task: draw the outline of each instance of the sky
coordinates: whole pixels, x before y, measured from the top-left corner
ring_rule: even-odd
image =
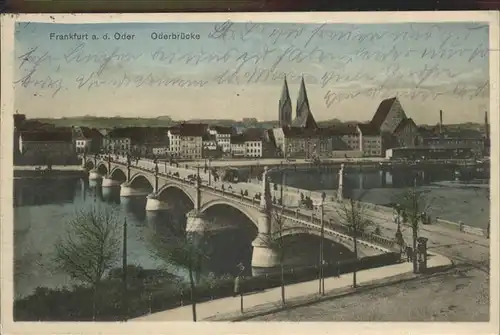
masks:
[[[14,66],[15,110],[30,117],[70,117],[88,115],[97,116],[148,117],[169,116],[176,120],[217,118],[238,120],[247,117],[254,117],[262,121],[277,120],[278,104],[286,75],[294,110],[301,78],[305,81],[312,113],[318,121],[335,118],[342,120],[370,120],[383,99],[398,96],[408,116],[420,124],[434,124],[438,122],[439,110],[443,110],[445,123],[482,122],[489,105],[488,25],[479,23],[433,23],[351,24],[235,23],[227,21],[211,23],[130,23],[68,24],[20,22],[16,24]]]

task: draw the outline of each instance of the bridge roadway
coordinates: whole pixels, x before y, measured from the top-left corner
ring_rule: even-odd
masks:
[[[187,214],[187,229],[193,231],[204,229],[209,223],[205,221],[203,213],[212,206],[218,204],[224,204],[237,208],[249,218],[258,228],[258,235],[252,244],[254,248],[252,259],[252,266],[258,268],[271,268],[277,266],[277,253],[271,246],[270,240],[288,235],[305,234],[320,235],[321,226],[318,212],[314,210],[297,210],[296,206],[285,204],[284,208],[271,203],[272,192],[270,188],[269,182],[264,182],[260,185],[249,183],[241,183],[213,182],[207,173],[199,171],[200,183],[188,180],[187,175],[197,174],[197,171],[163,164],[158,164],[158,175],[155,176],[155,165],[152,161],[144,160],[135,161],[128,165],[125,158],[118,157],[109,161],[105,160],[93,161],[88,159],[85,164],[90,170],[89,178],[103,177],[103,186],[121,186],[120,196],[141,195],[128,189],[135,187],[133,182],[141,178],[146,179],[153,190],[148,196],[147,210],[159,210],[167,208],[162,206],[155,207],[148,204],[161,202],[161,192],[171,187],[180,188],[192,201],[195,209]],[[325,238],[342,245],[352,251],[354,249],[353,240],[349,235],[347,226],[342,223],[337,213],[330,212],[325,215]],[[358,250],[361,257],[388,252],[395,250],[394,240],[365,232],[358,239]],[[284,228],[281,232],[277,232],[276,217],[272,211],[284,219]],[[113,180],[120,174],[128,176],[128,181]],[[248,191],[248,196],[242,196],[241,191]],[[259,201],[255,195],[265,195]],[[264,175],[263,180],[268,181],[268,176]],[[178,177],[172,174],[176,172],[180,173]]]

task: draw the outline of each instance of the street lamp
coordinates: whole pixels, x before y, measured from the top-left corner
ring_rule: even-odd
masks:
[[[284,189],[286,174],[282,163],[280,163],[280,178],[281,176],[280,185],[280,204],[283,208],[284,204],[284,198],[283,200],[284,193]]]
[[[395,237],[396,237],[396,241],[400,247],[400,254],[402,253],[403,243],[403,236],[401,230],[401,226],[402,216],[401,218],[402,210],[400,204],[396,204],[395,209],[395,211],[393,219],[397,226],[397,229]]]
[[[326,196],[326,192],[322,192],[321,196],[320,211],[321,234],[320,241],[320,250],[319,255],[320,259],[319,260],[320,262],[319,267],[320,265],[319,288],[319,294],[323,295],[325,294],[324,273],[324,205]]]
[[[211,174],[212,176],[211,169],[211,159],[209,156],[208,161],[208,183],[210,187],[211,184]]]
[[[108,158],[107,156],[108,166],[108,173],[112,172],[111,171],[111,155],[108,151]]]

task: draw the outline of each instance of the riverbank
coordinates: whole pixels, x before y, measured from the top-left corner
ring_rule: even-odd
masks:
[[[32,179],[55,178],[82,178],[87,176],[88,174],[85,169],[78,165],[72,165],[68,166],[52,166],[51,169],[47,169],[47,166],[14,166],[14,179]]]
[[[276,311],[281,308],[281,288],[277,287],[252,294],[248,294],[243,297],[244,313],[241,313],[240,297],[230,297],[198,304],[197,309],[198,320],[209,321],[223,321],[244,319]],[[352,280],[352,272],[335,277],[325,278],[325,291],[328,296],[343,294],[351,294],[377,284],[377,281],[391,282],[391,278],[395,281],[413,278],[411,263],[400,263],[379,268],[363,270],[357,273],[358,290],[351,290]],[[310,281],[285,286],[286,301],[289,301],[291,307],[295,305],[319,301],[318,290],[318,279]],[[131,321],[192,321],[192,313],[190,305],[181,307],[137,318]],[[428,261],[428,271],[435,271],[452,265],[451,261],[446,257],[436,254],[431,254]]]
[[[105,278],[100,285],[99,321],[116,321],[138,317],[156,312],[162,313],[175,310],[181,306],[186,306],[190,309],[192,298],[190,284],[171,274],[167,273],[159,278],[157,270],[148,270],[135,266],[129,266],[127,298],[129,308],[124,312],[123,303],[121,273],[120,269],[113,270],[111,275]],[[15,301],[14,312],[16,321],[84,321],[93,319],[93,293],[90,287],[75,286],[71,288],[50,289],[45,287],[38,287],[32,295]],[[211,301],[228,299],[233,295],[234,283],[234,277],[228,275],[223,277],[207,276],[201,276],[194,291],[197,304]],[[270,274],[241,278],[240,285],[242,291],[250,294],[275,289],[281,286],[281,274],[278,270]],[[366,269],[379,270],[393,265],[400,260],[400,255],[392,253],[368,257],[358,260],[356,268],[362,271]],[[295,269],[286,269],[283,275],[285,283],[291,284],[307,282],[317,278],[318,270],[316,266]],[[354,270],[354,262],[348,261],[324,266],[325,277],[334,275],[345,277]]]

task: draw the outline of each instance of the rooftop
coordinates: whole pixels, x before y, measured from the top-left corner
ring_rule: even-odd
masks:
[[[231,138],[231,144],[244,144],[246,140],[246,137],[242,134],[238,134],[240,135],[232,135]]]
[[[360,123],[357,125],[362,135],[367,136],[376,136],[380,135],[380,130],[372,124],[370,123]]]
[[[378,107],[371,121],[371,124],[375,127],[379,129],[387,117],[388,114],[392,106],[397,99],[398,98],[394,97],[392,98],[386,99],[381,102]]]
[[[209,128],[215,131],[219,134],[234,134],[235,132],[233,128],[234,127],[226,126],[212,126]]]

